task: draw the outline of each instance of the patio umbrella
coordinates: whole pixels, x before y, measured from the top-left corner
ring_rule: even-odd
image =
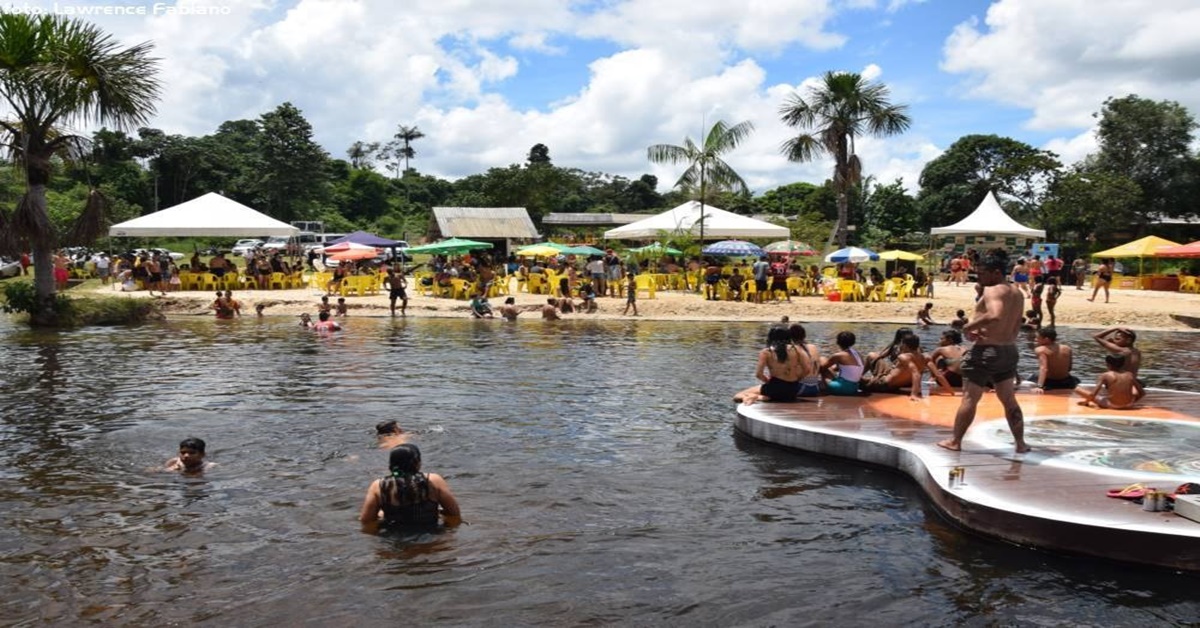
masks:
[[[752,243],[739,240],[726,240],[714,243],[702,249],[702,253],[706,255],[732,257],[759,257],[765,254],[764,250],[760,247]]]
[[[629,249],[629,252],[637,254],[644,254],[659,255],[663,254],[674,255],[681,255],[682,251],[668,246],[664,246],[661,242],[655,242],[641,247]]]
[[[329,255],[329,259],[335,261],[355,260],[370,259],[380,255],[380,251],[372,247],[368,249],[360,249],[356,248],[333,253]]]
[[[916,261],[925,260],[924,256],[919,254],[900,250],[890,250],[878,253],[878,258],[881,260],[894,261],[898,260],[907,261]]]
[[[346,241],[341,243],[326,246],[319,252],[326,254],[330,254],[355,250],[376,252],[377,250],[375,246],[360,244]]]
[[[517,255],[523,254],[524,250],[536,247],[550,247],[560,252],[570,247],[566,245],[549,241],[537,243],[522,246],[515,251]]]
[[[858,247],[847,247],[833,252],[825,256],[825,261],[832,263],[859,263],[869,261],[879,261],[880,255],[871,250]]]
[[[563,250],[547,245],[533,245],[522,248],[514,253],[519,256],[538,257],[548,257],[557,256],[564,253]]]
[[[570,255],[585,256],[601,256],[605,255],[605,251],[592,246],[583,245],[579,246],[569,247],[562,250],[562,253]]]
[[[450,238],[436,242],[406,249],[406,253],[412,254],[416,253],[437,254],[445,254],[449,255],[465,253],[472,250],[493,248],[494,244],[487,242],[482,242],[465,239],[455,238]]]
[[[811,246],[804,242],[791,240],[785,240],[771,243],[761,248],[768,253],[781,253],[789,255],[796,255],[803,256],[816,255],[817,253]]]
[[[1200,257],[1200,240],[1198,240],[1187,244],[1160,249],[1155,255],[1158,257],[1171,258],[1193,258]]]

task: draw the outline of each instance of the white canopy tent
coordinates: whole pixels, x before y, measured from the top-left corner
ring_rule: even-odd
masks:
[[[607,239],[654,239],[665,233],[669,235],[687,234],[698,237],[701,231],[700,218],[701,204],[696,201],[690,201],[668,211],[606,231],[603,236]],[[740,215],[709,205],[703,205],[704,220],[703,231],[705,238],[719,239],[738,238],[790,238],[790,230],[786,227]]]
[[[278,235],[283,236],[296,235],[300,230],[214,192],[157,212],[114,225],[109,230],[109,236],[128,237],[179,236],[212,236],[249,237]]]
[[[953,225],[931,229],[931,235],[936,236],[961,235],[1015,235],[1030,238],[1045,238],[1045,231],[1040,229],[1033,229],[1020,224],[1003,211],[993,193],[989,192],[974,211],[966,217]]]

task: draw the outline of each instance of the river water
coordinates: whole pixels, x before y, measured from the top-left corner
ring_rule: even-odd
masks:
[[[181,319],[135,327],[40,334],[0,317],[0,502],[5,522],[0,528],[0,625],[97,622],[109,624],[316,625],[695,625],[958,624],[1184,625],[1200,621],[1200,578],[1021,548],[973,536],[944,522],[907,478],[896,473],[774,448],[733,433],[731,394],[751,383],[754,356],[764,337],[764,324],[630,321],[502,321],[350,319],[346,333],[321,339],[298,328],[290,317],[233,320]],[[355,518],[367,485],[386,471],[386,453],[374,447],[373,424],[392,418],[416,434],[427,469],[446,476],[470,524],[436,534],[403,537],[364,535]],[[1192,389],[1200,360],[1200,335],[1145,332],[1137,341],[1147,355],[1143,375],[1150,385]],[[205,438],[215,468],[199,479],[155,471],[188,435]],[[1078,347],[1077,370],[1088,380],[1099,371],[1100,353],[1085,332],[1063,329],[1061,339]],[[894,327],[856,324],[863,350],[886,344]],[[809,334],[827,348],[843,325],[812,324]],[[925,348],[934,345],[937,329],[921,332]],[[1030,343],[1022,366],[1032,366]]]

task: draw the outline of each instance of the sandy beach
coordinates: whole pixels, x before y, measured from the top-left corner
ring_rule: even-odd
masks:
[[[791,302],[772,302],[761,304],[706,300],[698,293],[659,290],[653,300],[641,295],[638,299],[639,318],[651,320],[772,321],[786,315],[793,321],[850,321],[913,324],[917,310],[927,299],[921,298],[900,302],[832,302],[816,296],[793,297]],[[1137,329],[1196,331],[1171,318],[1171,314],[1197,314],[1200,310],[1200,295],[1157,291],[1113,290],[1109,303],[1086,301],[1092,292],[1067,286],[1056,307],[1057,325],[1088,328],[1098,328],[1119,325]],[[263,303],[265,316],[295,315],[314,311],[322,293],[312,289],[238,291],[235,296],[243,305],[243,316],[253,316],[255,304]],[[932,312],[935,322],[949,322],[959,308],[970,312],[974,304],[974,289],[972,285],[956,286],[938,283]],[[467,301],[423,296],[411,289],[407,315],[417,317],[468,317]],[[175,292],[167,297],[154,297],[163,301],[163,311],[172,316],[211,315],[212,292]],[[388,298],[385,292],[379,295],[346,297],[350,316],[390,317]],[[624,298],[600,297],[598,301],[599,312],[566,314],[563,318],[623,319]],[[521,316],[535,319],[547,296],[513,293],[518,306],[530,310]],[[126,293],[116,292],[111,285],[90,289],[97,294],[146,298],[146,291]],[[494,309],[504,301],[502,296],[491,300]]]

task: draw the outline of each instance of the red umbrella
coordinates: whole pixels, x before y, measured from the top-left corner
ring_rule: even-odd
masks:
[[[1180,258],[1191,258],[1200,257],[1200,240],[1188,243],[1189,244],[1169,247],[1158,250],[1155,254],[1156,257]]]
[[[329,259],[334,261],[357,260],[368,259],[373,258],[379,255],[379,251],[373,247],[365,249],[358,249],[358,248],[340,251],[329,256]]]

